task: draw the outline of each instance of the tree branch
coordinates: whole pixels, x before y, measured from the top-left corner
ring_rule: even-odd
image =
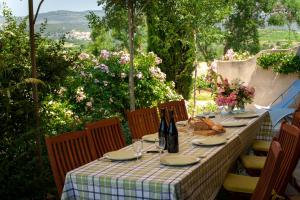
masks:
[[[137,12],[136,16],[139,16],[147,5],[149,3],[150,3],[151,0],[148,0],[139,11],[140,12]]]
[[[33,24],[35,24],[40,10],[41,6],[44,1],[45,0],[41,0],[39,4],[36,12],[35,15],[34,19]]]

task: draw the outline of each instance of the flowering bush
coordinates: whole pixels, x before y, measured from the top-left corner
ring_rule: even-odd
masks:
[[[230,84],[227,79],[222,79],[221,77],[222,82],[217,83],[217,92],[215,100],[217,105],[222,106],[228,106],[233,107],[237,105],[237,106],[242,107],[247,103],[252,103],[254,96],[255,90],[253,87],[245,86],[241,80],[237,79],[233,80]]]
[[[222,60],[228,61],[237,60],[243,60],[247,59],[251,57],[250,53],[247,51],[241,53],[239,52],[234,52],[234,50],[232,49],[228,49],[224,56],[223,56]]]
[[[129,64],[129,55],[125,52],[110,52],[106,50],[102,50],[99,56],[95,56],[85,53],[78,54],[78,59],[74,61],[74,65],[72,69],[72,73],[68,76],[65,83],[56,93],[56,100],[53,104],[53,110],[56,110],[54,106],[65,105],[69,105],[67,109],[73,112],[68,116],[62,115],[62,121],[72,118],[77,120],[82,123],[109,117],[116,116],[123,118],[126,110],[129,110],[129,90],[128,86]],[[159,102],[170,100],[176,100],[182,98],[174,91],[174,82],[166,82],[166,75],[162,72],[158,66],[163,61],[154,54],[154,53],[136,55],[134,62],[135,69],[134,74],[135,87],[136,107],[138,108],[154,106]],[[65,124],[62,122],[57,124]],[[48,110],[50,105],[47,105]]]

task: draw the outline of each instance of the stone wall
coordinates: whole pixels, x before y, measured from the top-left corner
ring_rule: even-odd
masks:
[[[256,91],[255,99],[251,106],[255,105],[267,106],[270,104],[292,84],[294,80],[298,80],[299,75],[295,73],[286,75],[275,73],[270,69],[266,71],[259,66],[257,66],[256,61],[260,54],[267,51],[262,51],[253,57],[249,59],[241,61],[219,61],[217,69],[218,73],[230,80],[238,78],[245,82],[246,84],[254,87]],[[294,52],[300,55],[300,46],[289,50],[295,51]],[[290,51],[288,50],[266,50],[269,51]]]

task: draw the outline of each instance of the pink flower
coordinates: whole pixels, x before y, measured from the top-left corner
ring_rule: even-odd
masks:
[[[84,60],[89,58],[90,57],[89,54],[85,53],[82,53],[78,55],[78,57],[80,60]]]
[[[158,57],[155,57],[155,61],[156,65],[158,65],[162,63],[162,59]]]
[[[233,49],[228,49],[225,55],[224,56],[224,60],[233,60],[235,55],[235,51],[234,53]]]
[[[105,50],[101,50],[100,57],[106,60],[108,60],[108,59],[110,56],[110,52],[104,49]]]
[[[217,62],[215,59],[211,64],[211,66],[210,66],[213,71],[216,72],[217,72]]]
[[[122,54],[119,62],[121,64],[127,64],[130,60],[130,55],[128,54],[124,54],[126,53]]]

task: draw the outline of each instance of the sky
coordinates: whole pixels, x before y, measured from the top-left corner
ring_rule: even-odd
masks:
[[[99,8],[97,5],[97,0],[44,0],[44,1],[40,10],[40,13],[59,10],[79,11],[94,10],[99,10]],[[0,0],[0,10],[1,10],[3,6],[3,2],[6,2],[6,4],[12,11],[14,16],[23,16],[28,15],[28,0]],[[35,9],[36,9],[40,0],[33,0]]]

